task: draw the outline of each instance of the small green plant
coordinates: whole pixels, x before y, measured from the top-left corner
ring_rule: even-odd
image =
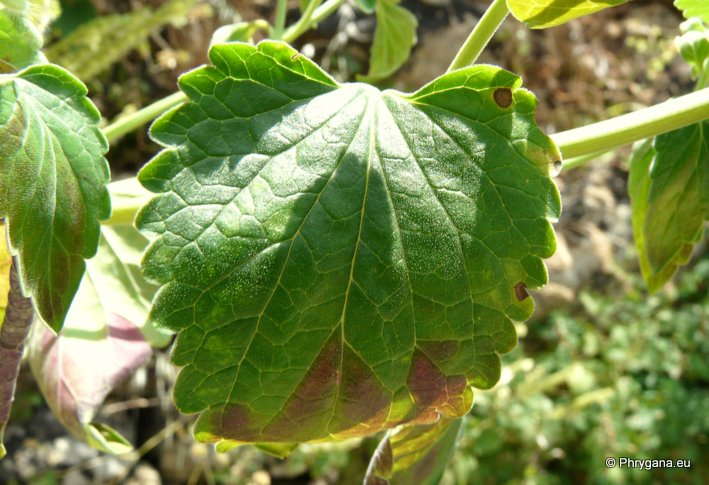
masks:
[[[42,54],[42,31],[56,11],[38,0],[0,0],[0,207],[11,257],[0,253],[2,296],[7,295],[0,338],[0,436],[9,415],[16,376],[26,340],[31,367],[53,411],[72,432],[107,452],[121,453],[131,446],[118,432],[92,419],[109,390],[176,334],[172,361],[182,368],[174,392],[175,404],[183,413],[198,413],[195,438],[216,444],[218,451],[249,443],[283,457],[300,443],[339,440],[387,431],[365,477],[365,483],[437,483],[455,444],[462,419],[473,405],[473,388],[488,389],[500,379],[500,355],[513,349],[517,340],[513,322],[529,319],[535,307],[526,290],[546,284],[544,260],[556,250],[552,222],[561,212],[560,196],[551,177],[563,166],[635,141],[630,184],[636,242],[643,274],[651,291],[661,288],[689,258],[709,215],[709,9],[704,1],[676,1],[689,17],[680,40],[681,52],[697,78],[697,91],[649,108],[567,132],[545,135],[534,122],[536,99],[516,75],[498,67],[474,63],[509,12],[532,28],[546,28],[624,2],[494,0],[444,74],[411,94],[379,89],[367,83],[385,79],[405,63],[416,40],[416,18],[395,0],[357,0],[357,6],[377,18],[369,71],[360,83],[340,83],[288,44],[336,11],[345,0],[301,0],[301,18],[286,27],[286,0],[278,0],[274,25],[262,20],[220,28],[209,52],[210,64],[182,75],[179,92],[99,130],[100,117],[80,79]],[[164,147],[133,179],[111,184],[105,155],[110,142],[156,118],[149,135]],[[117,18],[145,36],[153,26],[170,21],[192,2],[174,0],[158,12],[140,11],[141,22]],[[75,38],[47,51],[48,57],[92,74],[81,45]],[[256,32],[266,32],[270,38],[253,45]],[[27,340],[34,313],[38,322]],[[116,34],[105,28],[99,40]]]

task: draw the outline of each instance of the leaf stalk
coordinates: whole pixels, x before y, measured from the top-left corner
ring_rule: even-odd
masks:
[[[161,114],[175,106],[180,104],[187,100],[186,96],[182,91],[178,91],[147,106],[131,114],[119,118],[102,130],[107,139],[110,143],[114,142],[124,135],[151,121]]]
[[[0,459],[5,455],[5,449],[2,443],[3,432],[8,421],[14,396],[17,379],[19,372],[24,346],[28,336],[33,317],[33,308],[31,299],[23,296],[17,270],[17,263],[14,257],[9,273],[10,287],[5,314],[0,333]]]
[[[678,129],[704,120],[709,119],[709,88],[705,88],[698,91],[665,101],[656,105],[603,121],[551,135],[552,139],[557,145],[566,159],[600,152],[608,151],[623,145]]]
[[[475,26],[449,66],[447,72],[474,64],[492,37],[501,25],[509,13],[506,0],[494,0]]]

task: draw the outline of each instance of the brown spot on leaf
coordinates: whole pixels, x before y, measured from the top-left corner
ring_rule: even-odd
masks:
[[[515,294],[518,301],[522,301],[529,297],[529,294],[526,289],[526,285],[522,282],[518,282],[514,287]]]
[[[499,88],[494,91],[493,96],[494,100],[498,106],[504,108],[508,108],[512,103],[513,98],[512,92],[509,88]]]

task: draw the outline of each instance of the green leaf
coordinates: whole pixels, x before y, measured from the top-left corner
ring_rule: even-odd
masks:
[[[96,254],[99,237],[99,221],[110,216],[110,198],[105,185],[109,179],[109,168],[104,156],[108,145],[97,125],[101,116],[86,95],[86,87],[70,73],[54,65],[32,66],[14,76],[0,76],[0,217],[6,217],[11,251],[19,257],[21,278],[25,294],[32,297],[40,316],[57,332],[60,328],[83,275],[85,266],[84,260]]]
[[[265,21],[260,19],[255,21],[245,22],[240,22],[233,24],[222,26],[215,31],[210,42],[210,46],[216,44],[231,42],[252,42],[253,35],[260,30],[269,31],[271,26]]]
[[[709,217],[709,122],[702,122],[656,137],[653,143],[645,142],[635,148],[631,162],[629,193],[631,197],[633,226],[641,270],[651,292],[657,291],[673,276],[678,267],[686,263],[690,257],[694,246],[702,237],[705,219]]]
[[[406,9],[398,5],[399,0],[376,0],[376,15],[377,23],[370,55],[370,66],[368,74],[359,78],[363,81],[372,82],[389,77],[405,63],[409,57],[412,48],[417,42],[416,30],[418,24],[415,16]]]
[[[197,0],[170,0],[154,11],[147,6],[128,13],[99,17],[78,27],[67,36],[49,47],[46,51],[47,56],[52,62],[64,66],[80,78],[87,80],[96,76],[147,40],[151,33],[163,25],[170,23],[178,24],[185,21],[187,15]]]
[[[377,0],[355,0],[355,4],[365,13],[370,14],[374,12],[377,4]]]
[[[150,129],[152,137],[166,148],[139,173],[140,182],[158,195],[137,215],[138,228],[157,235],[144,257],[145,276],[161,284],[150,314],[157,324],[179,332],[172,360],[183,367],[175,387],[175,404],[185,413],[201,412],[195,431],[199,440],[268,443],[296,443],[368,435],[402,424],[426,424],[466,414],[472,403],[471,385],[489,389],[500,376],[499,353],[510,351],[517,342],[512,321],[529,318],[534,307],[524,288],[542,286],[548,277],[541,258],[552,255],[556,242],[548,217],[559,216],[559,194],[548,173],[559,154],[553,143],[534,123],[536,100],[517,76],[494,66],[476,66],[447,74],[412,95],[378,90],[366,84],[339,84],[286,43],[267,41],[254,46],[239,43],[216,45],[210,50],[211,65],[183,75],[179,85],[191,101],[159,118]]]
[[[645,233],[645,225],[648,203],[648,198],[650,183],[650,167],[656,154],[653,147],[653,139],[648,139],[638,143],[634,146],[630,162],[630,170],[628,184],[628,191],[631,202],[631,214],[635,245],[637,250],[640,269],[650,292],[655,292],[665,284],[672,276],[676,268],[669,267],[656,274],[652,270],[647,255]]]
[[[40,33],[44,32],[48,25],[60,15],[61,11],[59,0],[0,0],[0,8],[5,8],[23,16],[30,20]]]
[[[674,4],[678,9],[682,11],[684,17],[688,19],[692,17],[697,17],[702,19],[705,23],[709,24],[709,3],[705,0],[675,0]]]
[[[683,34],[677,37],[677,41],[682,57],[690,66],[693,74],[695,78],[701,78],[709,68],[709,31],[702,22],[698,18],[693,18],[681,23],[680,28]],[[705,86],[699,86],[700,88]]]
[[[567,22],[572,19],[591,14],[607,8],[626,3],[630,0],[537,0],[533,1],[525,0],[507,0],[508,7],[513,16],[531,28],[538,29],[553,27]]]
[[[455,419],[441,418],[436,424],[404,427],[396,431],[390,431],[382,441],[373,456],[364,481],[365,485],[403,485],[415,483],[421,485],[438,485],[448,462],[455,448],[457,438],[462,422],[461,418]]]
[[[6,9],[0,9],[0,74],[14,72],[30,65],[47,62],[39,50],[42,46],[42,37],[40,33],[28,18],[16,12]]]

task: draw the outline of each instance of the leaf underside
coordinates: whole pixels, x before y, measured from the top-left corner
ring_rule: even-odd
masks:
[[[12,252],[18,255],[23,292],[32,298],[41,317],[56,331],[60,329],[85,269],[84,259],[95,255],[99,237],[99,221],[110,216],[110,198],[105,186],[110,176],[107,162],[103,156],[109,146],[98,128],[99,113],[87,97],[85,86],[68,72],[54,65],[32,66],[17,74],[0,80],[0,217],[6,218]]]
[[[182,76],[179,84],[191,101],[156,120],[150,135],[165,147],[138,176],[144,187],[159,194],[138,213],[138,228],[158,236],[144,258],[144,275],[162,285],[153,304],[152,317],[158,324],[179,332],[172,359],[182,368],[174,393],[177,408],[186,413],[201,412],[194,431],[199,440],[229,443],[297,443],[368,435],[404,423],[433,423],[442,415],[458,418],[472,406],[471,385],[489,389],[500,376],[499,353],[511,350],[517,342],[512,321],[529,318],[534,304],[522,289],[543,286],[547,277],[541,258],[551,256],[556,244],[548,217],[559,216],[559,193],[547,174],[559,151],[534,123],[535,97],[520,87],[520,78],[493,66],[477,66],[447,74],[410,96],[358,84],[340,84],[283,42],[266,41],[255,46],[239,43],[212,46],[209,65]]]
[[[567,22],[572,19],[591,14],[607,8],[617,6],[628,2],[630,0],[537,0],[533,1],[525,0],[507,0],[508,7],[513,16],[531,28],[537,29],[553,27]]]
[[[645,142],[635,148],[631,162],[629,189],[631,197],[634,235],[639,257],[641,270],[650,290],[655,291],[662,287],[674,274],[679,267],[687,263],[695,246],[702,238],[705,220],[709,219],[709,122],[703,122],[658,136],[652,142]]]
[[[378,447],[371,461],[363,485],[411,484],[415,483],[419,485],[438,485],[454,450],[463,418],[441,418],[438,422],[430,425],[411,426],[388,432]]]

